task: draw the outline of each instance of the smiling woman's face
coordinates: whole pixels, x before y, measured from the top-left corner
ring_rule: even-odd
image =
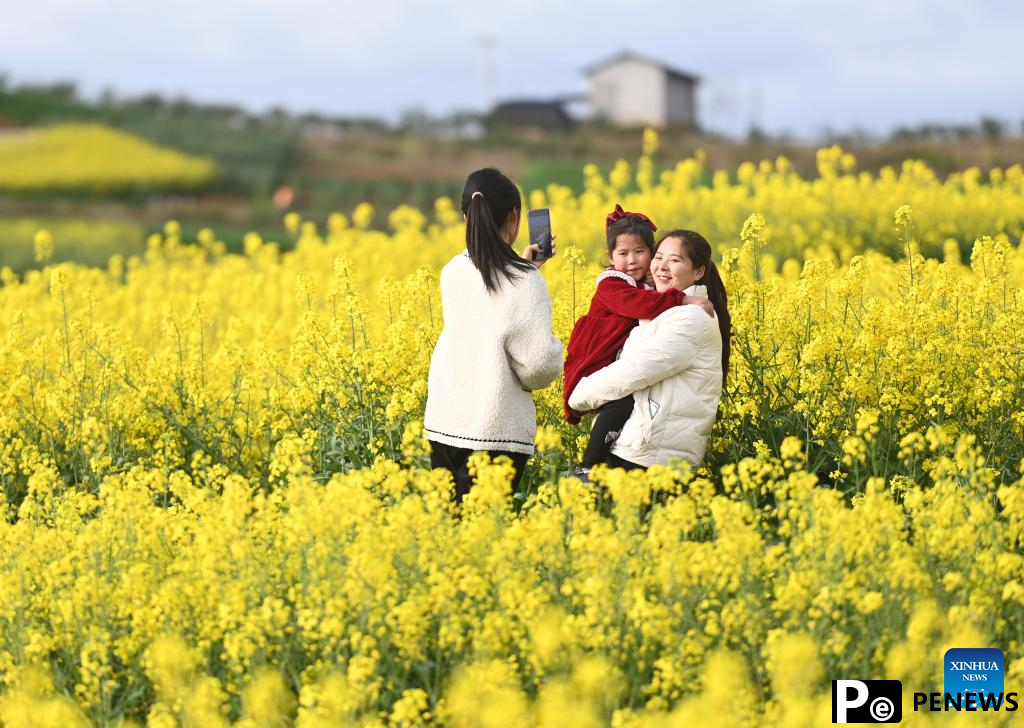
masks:
[[[674,237],[669,237],[664,240],[658,248],[654,256],[651,268],[656,288],[660,292],[672,288],[683,290],[691,286],[703,277],[705,271],[703,267],[695,270],[685,251],[682,240]]]

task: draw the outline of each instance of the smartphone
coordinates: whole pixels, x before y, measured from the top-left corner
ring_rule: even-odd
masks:
[[[537,244],[541,246],[541,253],[533,255],[535,260],[543,260],[553,256],[550,208],[540,208],[528,211],[528,217],[529,239],[531,244]]]

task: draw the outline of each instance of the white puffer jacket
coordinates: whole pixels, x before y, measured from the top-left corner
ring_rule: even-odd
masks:
[[[618,360],[580,381],[570,397],[569,406],[578,411],[589,411],[633,392],[634,410],[611,450],[618,457],[645,467],[681,458],[695,465],[701,463],[716,414],[722,388],[722,340],[717,318],[710,317],[700,306],[684,305],[672,308],[650,321],[641,321],[628,338]],[[705,286],[687,288],[687,294],[706,296]]]

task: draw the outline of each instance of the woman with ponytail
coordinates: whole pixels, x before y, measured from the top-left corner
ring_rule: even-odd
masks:
[[[589,411],[633,393],[634,407],[607,459],[609,465],[628,469],[643,468],[681,458],[696,466],[702,461],[729,366],[731,323],[724,284],[711,257],[711,246],[703,236],[690,230],[672,230],[658,242],[651,269],[657,291],[674,289],[709,299],[715,312],[711,317],[698,306],[676,306],[633,329],[618,360],[579,381],[569,399],[569,407],[578,412]]]
[[[515,185],[496,169],[487,168],[471,173],[463,189],[461,206],[466,222],[466,250],[455,256],[441,271],[441,289],[444,326],[431,358],[424,428],[431,447],[431,467],[449,469],[455,481],[455,498],[459,502],[472,485],[466,462],[473,451],[487,451],[491,456],[508,455],[515,468],[515,489],[534,450],[536,415],[531,391],[549,386],[561,371],[562,343],[552,335],[551,305],[547,287],[538,270],[545,260],[534,261],[539,245],[530,245],[520,257],[511,247],[518,234],[521,212],[521,197]]]

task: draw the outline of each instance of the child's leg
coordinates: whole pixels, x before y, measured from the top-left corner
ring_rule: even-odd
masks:
[[[581,467],[590,468],[599,463],[604,463],[610,451],[611,445],[632,413],[634,400],[632,394],[625,397],[607,403],[600,408],[593,425],[589,441],[581,461]]]

